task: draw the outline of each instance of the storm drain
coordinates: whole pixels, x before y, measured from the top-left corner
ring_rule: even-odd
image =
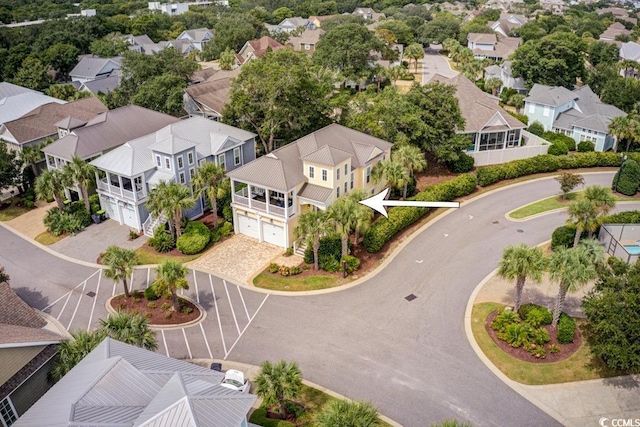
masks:
[[[524,230],[522,229],[517,229],[517,232],[520,233],[524,233]]]
[[[495,224],[493,225],[498,224],[499,224],[499,221],[493,221],[492,224]]]
[[[96,296],[96,293],[92,291],[91,291],[86,294],[86,295],[92,298]]]
[[[416,299],[418,297],[413,294],[409,294],[411,295],[406,296],[405,299],[410,302]]]

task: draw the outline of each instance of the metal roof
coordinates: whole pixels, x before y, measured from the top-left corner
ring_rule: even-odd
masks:
[[[301,189],[298,195],[300,197],[322,203],[326,203],[327,199],[331,196],[332,192],[332,188],[323,187],[313,184],[305,183]]]
[[[15,90],[10,87],[6,87],[1,90],[9,95],[3,96],[0,92],[0,125],[19,118],[38,107],[48,103],[66,104],[66,101],[47,96],[41,93],[33,91],[11,94]]]
[[[331,166],[335,166],[343,162],[351,157],[351,154],[339,149],[332,147],[327,146],[323,146],[317,150],[303,157],[301,160],[315,163],[319,163]]]

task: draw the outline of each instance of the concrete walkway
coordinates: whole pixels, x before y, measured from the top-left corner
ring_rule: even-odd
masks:
[[[40,234],[46,231],[46,227],[44,225],[43,220],[48,210],[56,205],[55,202],[49,203],[41,201],[36,201],[36,209],[34,209],[6,222],[7,225],[28,237],[33,239]]]

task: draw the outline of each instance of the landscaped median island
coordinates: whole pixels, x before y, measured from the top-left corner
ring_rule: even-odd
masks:
[[[537,201],[519,208],[508,213],[508,217],[514,219],[522,219],[542,213],[558,209],[567,208],[569,203],[573,200],[580,199],[584,193],[583,191],[569,193],[567,198],[565,200],[560,196],[554,196]],[[637,201],[637,198],[619,195],[613,195],[615,201]]]

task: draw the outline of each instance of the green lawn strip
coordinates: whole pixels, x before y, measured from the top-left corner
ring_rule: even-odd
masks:
[[[335,287],[342,283],[339,279],[331,276],[313,276],[301,277],[291,276],[285,277],[278,274],[262,273],[254,278],[253,284],[257,287],[273,290],[286,291],[304,291],[317,290]]]
[[[0,209],[0,221],[8,221],[13,219],[31,210],[25,207],[17,206],[19,199],[14,197],[11,201],[11,206],[4,208]],[[7,201],[3,202],[7,204]]]
[[[493,341],[487,332],[484,326],[486,319],[490,313],[504,306],[503,304],[489,302],[474,305],[472,313],[472,330],[477,343],[483,352],[491,361],[497,367],[509,378],[520,383],[531,385],[540,385],[596,379],[623,375],[623,373],[613,371],[607,368],[602,361],[593,358],[590,352],[590,345],[584,337],[582,346],[571,356],[563,361],[551,363],[530,363],[516,359],[503,352]],[[582,331],[583,321],[578,320],[578,324]]]
[[[520,219],[524,218],[548,211],[567,207],[568,201],[561,201],[558,196],[551,196],[553,197],[546,198],[524,206],[510,213],[509,212],[509,217],[515,219]],[[633,200],[634,198],[613,194],[615,201],[624,201]],[[575,197],[581,195],[583,191],[577,192],[569,193],[569,200],[575,199]]]
[[[58,236],[54,236],[54,235],[47,231],[41,233],[34,238],[34,240],[44,245],[51,245],[58,242],[66,237],[66,235],[62,234]]]
[[[295,400],[296,402],[302,404],[305,409],[304,413],[297,421],[297,426],[304,427],[310,427],[314,425],[313,419],[322,406],[329,402],[338,399],[303,383],[301,397]],[[294,424],[287,421],[272,419],[266,417],[266,408],[262,406],[253,412],[249,418],[249,422],[258,425],[266,427],[285,427],[294,426]],[[384,427],[391,425],[379,419],[379,426]]]
[[[204,251],[198,254],[192,255],[186,255],[174,256],[166,254],[160,254],[153,252],[143,246],[135,250],[135,252],[141,265],[156,264],[160,264],[163,260],[170,259],[184,263],[192,261],[200,257]]]

